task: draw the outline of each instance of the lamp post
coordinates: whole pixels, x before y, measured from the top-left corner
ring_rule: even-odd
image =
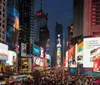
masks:
[[[63,64],[62,62],[63,66],[63,76],[62,81],[64,85],[65,74],[64,67],[64,53],[65,49],[64,51],[65,39],[65,30],[63,33]]]

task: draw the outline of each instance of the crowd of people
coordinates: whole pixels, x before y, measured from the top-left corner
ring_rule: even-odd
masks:
[[[54,71],[49,71],[42,73],[41,74],[41,79],[40,77],[38,82],[37,80],[38,83],[33,84],[36,85],[100,85],[100,83],[98,84],[93,82],[99,79],[99,77],[97,78],[98,77],[88,76],[73,74],[68,73],[70,72],[64,72],[64,76],[63,75],[63,70],[52,70]],[[64,77],[64,81],[63,78],[63,76]]]
[[[52,69],[54,70],[50,69],[52,70],[40,71],[36,70],[31,76],[23,75],[19,75],[18,77],[18,74],[16,78],[16,76],[10,76],[8,80],[8,83],[4,84],[0,84],[1,85],[100,85],[100,78],[98,77],[94,77],[89,75],[87,76],[76,74],[71,74],[70,72],[62,70],[63,69]],[[95,82],[93,82],[97,80],[99,80],[98,84]]]

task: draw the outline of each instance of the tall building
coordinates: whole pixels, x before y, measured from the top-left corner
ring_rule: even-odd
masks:
[[[100,0],[74,0],[74,24],[73,22],[74,26],[74,33],[73,31],[74,35],[74,36],[83,35],[84,36],[88,36],[92,35],[97,37],[100,36],[100,28],[99,30],[100,26],[100,18],[99,20],[100,16],[100,11],[99,13],[100,9],[99,10],[100,6]]]
[[[6,41],[6,23],[7,25],[6,21],[7,23],[6,18],[6,2],[7,4],[6,0],[0,0],[0,42],[5,43]]]
[[[9,45],[9,49],[11,50],[15,50],[16,49],[16,45],[18,45],[19,29],[19,0],[7,0],[7,33],[6,31],[7,42],[5,42]]]
[[[48,17],[47,19],[48,15],[49,14],[44,14],[43,10],[41,9],[36,13],[34,21],[34,42],[39,42],[40,40],[40,36],[39,38],[40,34],[40,30],[42,30],[48,29],[47,26]],[[45,28],[46,29],[44,29],[44,28]]]
[[[20,13],[20,40],[19,38],[20,44],[22,42],[27,44],[27,48],[30,50],[27,50],[27,53],[30,54],[31,52],[31,44],[33,44],[34,36],[33,31],[34,33],[34,0],[20,0],[20,5],[19,3],[20,7],[19,11]]]
[[[73,0],[73,14],[74,12],[73,17],[73,25],[74,29],[73,30],[73,37],[74,37],[78,36],[83,35],[83,20],[84,6],[84,0]]]
[[[62,65],[63,63],[62,64],[63,60],[63,56],[62,58],[63,54],[63,29],[62,24],[56,23],[55,32],[55,41],[56,45],[55,43],[56,51],[56,56],[55,54],[56,59],[55,63],[56,61],[56,65]]]

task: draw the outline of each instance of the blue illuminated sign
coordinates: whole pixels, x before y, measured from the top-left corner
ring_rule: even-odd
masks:
[[[34,55],[38,55],[39,57],[40,53],[40,49],[37,45],[33,44],[32,47],[32,52]]]

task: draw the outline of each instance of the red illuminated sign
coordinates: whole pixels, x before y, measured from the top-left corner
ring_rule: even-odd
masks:
[[[42,12],[39,12],[35,15],[40,16],[42,15]]]

